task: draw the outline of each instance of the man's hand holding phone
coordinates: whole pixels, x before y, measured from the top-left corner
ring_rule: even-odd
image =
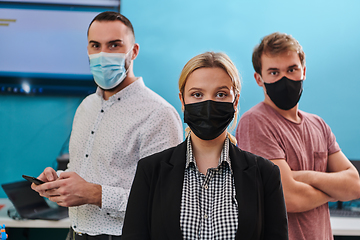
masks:
[[[29,179],[25,178],[28,180],[32,182],[31,188],[40,194],[42,196],[48,198],[52,196],[47,192],[52,188],[44,188],[43,184],[47,184],[46,183],[55,181],[58,177],[56,172],[53,168],[49,167],[48,167],[36,178],[29,177]],[[37,184],[37,183],[41,183],[42,184]]]

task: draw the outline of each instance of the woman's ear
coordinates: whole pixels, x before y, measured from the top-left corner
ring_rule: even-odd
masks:
[[[233,103],[235,111],[237,111],[238,107],[239,100],[240,94],[241,93],[237,93],[235,96],[234,102]]]
[[[184,113],[184,100],[182,95],[180,91],[179,93],[179,98],[181,102],[182,106],[182,108],[181,108]]]

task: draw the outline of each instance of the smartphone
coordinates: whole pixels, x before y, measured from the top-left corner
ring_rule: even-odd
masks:
[[[39,185],[44,183],[46,183],[41,180],[34,177],[29,176],[25,175],[22,175],[23,178],[31,182],[37,184],[35,185]]]

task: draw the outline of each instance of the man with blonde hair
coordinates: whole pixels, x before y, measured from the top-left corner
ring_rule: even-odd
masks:
[[[329,240],[333,238],[327,201],[347,201],[360,197],[360,182],[358,172],[341,150],[329,126],[317,115],[307,113],[298,109],[298,102],[303,90],[303,82],[306,76],[305,55],[303,49],[296,39],[289,35],[281,33],[273,33],[263,38],[261,42],[254,50],[252,60],[255,71],[254,76],[258,85],[263,88],[265,99],[245,113],[240,120],[236,132],[236,137],[240,148],[271,160],[280,168],[285,200],[288,214],[289,230],[289,240],[302,239],[306,240],[317,239]]]

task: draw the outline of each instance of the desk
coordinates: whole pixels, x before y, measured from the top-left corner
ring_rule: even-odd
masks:
[[[338,236],[360,236],[360,218],[340,217],[332,217],[330,218],[333,235]]]
[[[9,199],[4,198],[0,198],[0,205],[4,204],[5,206],[1,209],[0,210],[0,225],[5,224],[6,227],[15,228],[65,228],[69,228],[71,224],[69,218],[66,218],[58,221],[40,220],[15,220],[11,218],[8,217],[7,212],[8,208],[13,208],[13,206]]]

